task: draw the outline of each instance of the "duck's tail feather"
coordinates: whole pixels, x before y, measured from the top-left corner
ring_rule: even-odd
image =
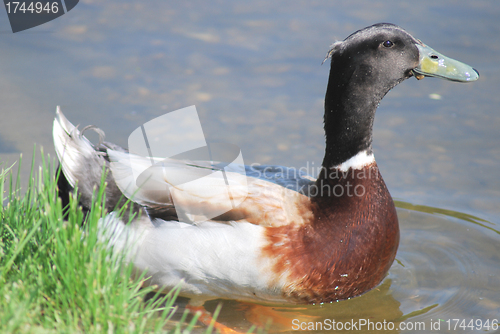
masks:
[[[58,106],[56,112],[56,117],[53,124],[53,137],[55,149],[60,163],[61,168],[67,183],[63,180],[61,175],[58,181],[60,185],[59,191],[64,194],[65,191],[71,190],[78,185],[78,190],[80,197],[80,202],[86,209],[91,207],[94,189],[100,185],[105,159],[97,153],[90,141],[64,116]]]
[[[109,145],[100,145],[96,148],[82,133],[86,129],[92,129],[98,133],[101,143],[104,138],[104,132],[96,127],[87,127],[81,132],[64,116],[59,107],[57,107],[55,120],[53,126],[53,136],[55,148],[63,174],[59,176],[58,183],[60,194],[64,204],[67,204],[68,198],[68,192],[73,190],[77,185],[80,202],[85,211],[91,208],[93,197],[101,183],[103,171],[107,173],[106,180],[106,210],[111,211],[121,208],[126,203],[127,199],[117,187],[109,169],[109,163],[107,160],[107,150]],[[133,204],[133,213],[142,210],[137,204]],[[125,221],[128,221],[128,217],[123,217]]]

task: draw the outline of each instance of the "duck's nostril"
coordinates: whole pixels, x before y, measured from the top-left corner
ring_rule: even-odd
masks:
[[[431,55],[430,58],[433,59],[437,59],[440,58],[436,55]]]

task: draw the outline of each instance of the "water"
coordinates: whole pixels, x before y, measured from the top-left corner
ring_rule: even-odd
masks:
[[[53,156],[51,125],[57,104],[74,124],[94,124],[105,130],[109,140],[125,146],[129,134],[141,124],[164,113],[195,104],[199,112],[205,135],[209,141],[234,143],[240,146],[246,163],[279,164],[316,171],[323,157],[322,105],[328,74],[328,64],[320,65],[331,43],[375,22],[394,22],[441,53],[469,64],[480,72],[481,79],[473,84],[460,84],[427,78],[421,81],[410,79],[392,90],[382,102],[376,117],[374,133],[374,150],[381,172],[398,205],[402,234],[397,259],[384,283],[378,288],[360,297],[330,305],[300,307],[301,311],[283,310],[313,319],[385,319],[389,321],[423,321],[429,326],[431,321],[453,319],[499,319],[500,217],[500,94],[500,42],[500,3],[489,1],[460,2],[450,1],[412,3],[397,1],[304,2],[264,1],[240,2],[218,1],[209,5],[201,1],[185,3],[114,1],[82,1],[67,15],[34,29],[12,35],[4,10],[0,10],[0,95],[2,120],[0,124],[0,161],[11,164],[24,154],[23,175],[27,176],[34,142]],[[248,319],[257,318],[262,310],[232,301],[226,301],[220,318],[233,326],[249,327]]]

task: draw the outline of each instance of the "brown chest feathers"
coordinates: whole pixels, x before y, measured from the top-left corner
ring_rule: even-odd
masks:
[[[323,170],[315,185],[315,189],[310,189],[309,216],[313,217],[307,224],[291,224],[284,226],[267,228],[267,236],[268,244],[263,249],[264,256],[275,260],[272,270],[279,277],[286,277],[287,284],[282,291],[285,297],[300,303],[319,303],[345,299],[359,295],[371,289],[381,282],[394,260],[399,241],[399,229],[395,206],[375,162],[358,170],[350,169],[344,173],[336,169]]]

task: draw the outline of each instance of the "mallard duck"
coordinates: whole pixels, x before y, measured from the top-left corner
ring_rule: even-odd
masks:
[[[334,43],[326,56],[332,60],[325,100],[324,128],[326,136],[326,149],[321,171],[315,178],[303,174],[282,178],[284,167],[267,167],[267,174],[254,173],[248,168],[227,172],[232,199],[240,204],[224,213],[206,220],[193,222],[178,219],[172,197],[175,191],[195,214],[201,206],[216,208],[220,205],[219,192],[227,190],[212,189],[208,196],[205,192],[208,184],[182,189],[168,180],[161,171],[170,168],[177,173],[197,175],[213,165],[209,162],[155,158],[155,162],[162,161],[161,169],[149,175],[149,182],[157,183],[161,191],[146,191],[135,182],[130,161],[148,164],[152,158],[138,156],[105,141],[94,146],[58,109],[53,128],[55,147],[63,173],[61,188],[71,191],[77,184],[82,206],[90,207],[92,189],[100,184],[103,165],[109,172],[107,178],[107,208],[111,213],[101,221],[115,233],[109,240],[130,253],[129,257],[138,272],[147,272],[147,283],[167,290],[181,284],[181,295],[191,298],[191,305],[198,306],[211,299],[223,298],[254,302],[291,303],[320,303],[336,301],[361,295],[378,285],[387,273],[395,257],[399,240],[398,219],[393,201],[376,164],[372,148],[373,121],[377,107],[387,92],[401,82],[413,76],[419,79],[428,76],[463,82],[478,80],[478,72],[469,66],[438,53],[396,25],[381,23],[356,31],[345,39]],[[113,211],[119,204],[129,198],[132,202],[132,212],[137,213],[131,221]],[[125,246],[124,239],[132,242],[133,246]]]

